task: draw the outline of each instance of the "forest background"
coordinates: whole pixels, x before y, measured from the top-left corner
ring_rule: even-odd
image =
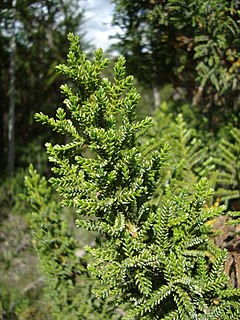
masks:
[[[113,61],[117,58],[111,54],[116,51],[126,57],[127,74],[134,74],[136,85],[143,96],[137,108],[138,119],[143,119],[147,114],[154,118],[154,125],[149,137],[157,142],[163,137],[173,140],[174,124],[183,130],[178,135],[183,134],[178,156],[180,161],[186,161],[191,178],[198,180],[201,174],[189,157],[188,143],[199,143],[206,153],[197,163],[213,172],[220,172],[214,178],[215,196],[212,204],[224,203],[229,211],[239,211],[240,184],[239,143],[240,55],[240,1],[202,1],[192,0],[188,2],[176,1],[139,1],[115,0],[115,10],[112,24],[121,28],[121,33],[116,34],[116,44],[106,53]],[[0,23],[1,27],[0,42],[1,83],[0,88],[0,174],[1,178],[0,195],[0,228],[1,294],[0,315],[4,319],[52,319],[49,312],[51,308],[51,294],[46,298],[46,289],[49,280],[39,262],[35,249],[34,226],[30,217],[30,210],[20,195],[25,193],[24,178],[28,171],[29,164],[33,163],[40,174],[49,177],[51,172],[44,146],[45,141],[63,143],[62,138],[36,123],[33,116],[37,111],[53,115],[62,103],[62,96],[58,87],[67,80],[56,73],[55,66],[66,61],[69,44],[67,38],[69,31],[80,35],[81,49],[87,50],[90,60],[93,55],[94,47],[84,40],[85,31],[83,27],[84,15],[80,1],[73,0],[57,1],[14,1],[1,1]],[[59,237],[69,250],[78,254],[71,257],[73,269],[83,269],[84,278],[77,289],[76,297],[83,294],[87,303],[79,309],[79,319],[96,319],[119,318],[124,311],[108,309],[91,295],[88,274],[84,268],[89,258],[84,251],[84,243],[94,243],[95,235],[80,231],[74,227],[74,212],[69,209],[62,212],[60,226],[65,225],[61,234],[54,234],[55,238]],[[227,267],[238,288],[240,281],[238,271],[240,267],[238,225],[234,228],[226,225],[224,219],[217,221],[218,228],[223,230],[223,235],[217,239],[219,247],[231,248],[231,264]],[[183,141],[186,130],[190,130],[192,140]],[[113,77],[110,64],[106,74],[109,78]],[[51,253],[45,253],[47,259],[52,259]]]

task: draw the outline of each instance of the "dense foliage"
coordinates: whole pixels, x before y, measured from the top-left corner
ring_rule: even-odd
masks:
[[[132,82],[134,78],[125,76],[124,58],[119,58],[114,67],[114,82],[100,77],[101,71],[108,65],[108,60],[103,58],[102,50],[95,51],[95,60],[91,63],[80,50],[79,38],[69,34],[70,46],[67,63],[59,66],[58,70],[68,76],[73,84],[60,86],[67,99],[64,100],[65,108],[58,108],[55,119],[41,113],[36,114],[36,119],[67,137],[67,142],[63,145],[46,143],[48,155],[53,165],[54,176],[50,180],[62,197],[62,205],[76,208],[80,218],[76,221],[77,226],[104,234],[104,239],[95,247],[85,247],[95,258],[88,268],[99,283],[94,291],[98,297],[111,299],[114,305],[128,303],[128,312],[124,319],[216,319],[220,318],[231,319],[239,317],[239,291],[230,284],[228,277],[223,271],[227,252],[217,248],[209,238],[212,229],[207,222],[223,213],[225,207],[208,207],[205,203],[212,193],[204,177],[194,184],[190,181],[178,191],[175,179],[170,179],[179,168],[182,173],[187,165],[183,161],[178,164],[168,158],[176,156],[170,154],[168,143],[163,141],[157,148],[141,143],[141,137],[148,129],[151,122],[149,118],[136,122],[135,109],[139,96]],[[178,117],[176,127],[185,132],[181,118]],[[179,141],[186,148],[191,139],[186,138]],[[184,155],[194,159],[194,150],[190,153],[191,147]],[[155,195],[160,183],[162,192]],[[143,154],[147,145],[149,154]]]
[[[77,251],[81,245],[73,238],[65,217],[61,210],[61,204],[57,201],[53,199],[53,190],[48,186],[46,178],[42,177],[30,166],[29,171],[29,176],[26,176],[25,183],[28,193],[26,198],[30,203],[32,210],[29,217],[31,230],[33,239],[40,261],[42,270],[46,277],[45,299],[53,319],[85,320],[96,319],[120,319],[116,314],[113,318],[113,310],[104,305],[102,301],[95,298],[91,292],[92,282],[89,278],[89,273],[87,269],[87,258],[78,256]]]
[[[3,0],[0,6],[0,151],[0,318],[13,320],[118,319],[240,319],[239,293],[240,287],[240,182],[239,79],[239,1],[188,1],[156,0],[144,1],[114,0],[115,6],[114,23],[122,28],[117,48],[125,57],[105,59],[101,48],[93,54],[84,53],[86,46],[82,36],[69,35],[70,45],[67,62],[63,63],[68,49],[67,32],[82,34],[83,13],[80,0],[31,1]],[[6,171],[9,151],[15,150],[15,172]],[[49,130],[33,121],[33,115],[37,110],[36,119],[53,129]],[[47,153],[43,152],[42,145],[46,140]],[[29,162],[34,164],[26,173]]]
[[[122,31],[117,37],[120,41],[118,48],[126,58],[129,72],[134,75],[147,86],[162,86],[167,83],[171,83],[181,97],[193,103],[195,107],[201,107],[201,111],[209,117],[211,127],[215,127],[220,119],[228,120],[235,115],[239,107],[239,72],[240,62],[239,50],[240,46],[239,37],[239,24],[240,18],[239,1],[218,0],[214,1],[201,1],[197,0],[185,1],[168,0],[160,1],[152,1],[144,0],[140,1],[118,0],[112,0],[116,5],[114,20],[114,24],[120,27]]]

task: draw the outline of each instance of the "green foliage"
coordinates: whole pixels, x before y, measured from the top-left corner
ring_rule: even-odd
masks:
[[[185,184],[191,185],[199,180],[200,177],[206,175],[207,171],[206,161],[207,157],[207,148],[203,146],[202,142],[198,137],[196,132],[193,128],[188,129],[186,122],[184,120],[181,114],[176,117],[175,122],[172,122],[165,137],[169,142],[171,149],[173,164],[172,162],[171,168],[173,172],[173,176],[176,180],[176,184],[180,187]]]
[[[168,146],[164,146],[161,153],[153,155],[151,162],[144,160],[139,150],[137,138],[145,132],[151,122],[149,118],[138,122],[134,121],[135,117],[135,106],[139,98],[137,91],[132,85],[132,77],[124,77],[124,58],[119,58],[114,68],[115,78],[112,84],[107,78],[99,79],[100,70],[107,66],[108,61],[102,58],[102,50],[96,51],[94,64],[87,60],[85,54],[80,53],[78,45],[78,39],[70,35],[71,46],[68,58],[68,66],[59,66],[60,71],[68,74],[76,84],[76,90],[65,85],[61,87],[68,98],[64,101],[70,111],[72,119],[66,119],[66,113],[61,107],[57,111],[57,120],[42,114],[36,114],[37,120],[48,124],[61,133],[65,133],[73,138],[70,142],[63,146],[47,144],[47,150],[49,154],[49,159],[57,165],[52,170],[60,176],[51,179],[52,184],[56,185],[57,189],[64,198],[63,204],[80,208],[81,214],[98,216],[104,220],[114,222],[115,216],[121,214],[132,220],[128,213],[136,206],[135,212],[151,196],[159,175],[161,164],[164,160]],[[83,157],[83,153],[87,153],[87,157]],[[73,125],[77,120],[77,126]]]
[[[15,174],[13,177],[4,179],[0,179],[0,209],[1,207],[0,216],[0,221],[1,223],[4,219],[8,219],[9,214],[19,214],[24,215],[24,204],[20,200],[18,195],[22,191],[24,187],[24,183],[23,181],[26,174],[26,170],[20,169],[15,172]]]
[[[36,251],[40,260],[42,270],[46,277],[46,282],[45,295],[46,301],[50,306],[50,311],[53,319],[119,319],[119,316],[115,314],[113,309],[108,308],[99,300],[97,301],[91,294],[91,285],[87,268],[87,262],[86,258],[81,258],[77,256],[76,252],[79,246],[70,233],[69,228],[66,222],[66,219],[60,210],[61,204],[52,199],[52,190],[47,184],[46,178],[42,177],[30,165],[29,174],[25,179],[25,184],[28,192],[27,198],[31,205],[32,212],[29,218],[32,235]]]
[[[0,192],[0,289],[0,318],[9,320],[46,319],[48,312],[46,305],[42,303],[43,282],[43,278],[38,266],[36,255],[33,249],[29,232],[29,228],[25,214],[26,206],[19,198],[18,194],[24,189],[24,179],[25,171],[19,170],[14,177],[1,181]]]
[[[86,250],[92,254],[94,260],[88,267],[97,282],[94,291],[99,298],[107,299],[114,305],[128,303],[128,313],[124,319],[237,319],[240,313],[239,290],[233,288],[223,268],[227,253],[217,248],[209,239],[211,228],[205,223],[223,213],[224,207],[208,208],[205,203],[213,191],[209,187],[206,179],[202,178],[193,186],[188,183],[182,185],[181,191],[175,192],[174,184],[166,180],[166,170],[173,161],[168,142],[162,142],[159,148],[147,148],[142,137],[149,128],[152,121],[148,118],[136,122],[135,108],[140,96],[133,85],[133,78],[125,75],[125,60],[121,56],[115,64],[113,81],[101,77],[101,71],[107,67],[109,61],[104,59],[102,50],[96,50],[94,62],[89,61],[80,50],[78,37],[69,34],[70,46],[67,63],[59,66],[57,70],[71,78],[71,85],[64,85],[60,88],[65,96],[65,108],[58,108],[55,119],[41,113],[36,114],[36,119],[66,137],[66,143],[61,145],[46,143],[47,151],[54,175],[50,180],[62,197],[62,205],[76,207],[79,217],[76,222],[77,226],[101,233],[104,237],[100,238],[96,247],[87,246]],[[183,119],[179,116],[172,136],[178,159],[183,156],[191,162],[179,165],[182,171],[194,169],[200,155],[195,148],[190,131],[186,129]],[[159,182],[166,187],[158,204],[153,201]]]
[[[227,138],[222,138],[219,142],[218,149],[214,158],[213,156],[213,160],[216,166],[217,172],[217,177],[216,181],[217,183],[216,194],[220,199],[226,203],[229,210],[229,215],[233,217],[233,219],[230,223],[237,226],[240,221],[240,209],[239,205],[240,201],[240,130],[236,128],[232,128]]]
[[[236,128],[233,128],[230,133],[230,136],[228,140],[224,139],[221,139],[218,148],[217,156],[213,159],[217,166],[218,172],[217,180],[219,187],[217,191],[218,196],[220,196],[222,200],[236,199],[240,198],[240,130]]]
[[[0,315],[1,319],[8,320],[33,320],[31,319],[45,320],[48,316],[49,311],[44,304],[38,303],[33,304],[30,298],[23,294],[19,292],[19,288],[11,288],[9,291],[9,288],[1,287],[0,298]]]
[[[181,191],[184,187],[188,186],[192,190],[193,185],[199,181],[201,177],[206,176],[210,178],[211,176],[211,184],[214,185],[214,175],[212,171],[214,166],[211,162],[211,158],[209,158],[209,147],[201,140],[199,132],[186,123],[182,114],[179,114],[174,120],[172,114],[166,113],[164,109],[169,105],[164,102],[159,110],[156,110],[155,115],[153,118],[153,125],[144,141],[147,146],[145,154],[147,154],[150,149],[158,149],[164,141],[168,141],[170,148],[170,156],[168,161],[165,179],[159,186],[155,193],[161,200],[161,195],[165,192],[166,186],[171,186],[171,190],[177,192]]]
[[[225,116],[229,119],[238,114],[239,76],[238,78],[240,57],[239,50],[240,45],[239,38],[239,2],[222,0],[206,1],[199,0],[183,1],[170,0],[162,1],[148,1],[112,0],[116,5],[114,17],[114,24],[121,28],[123,32],[115,35],[120,41],[117,46],[122,54],[126,56],[129,71],[147,86],[161,86],[170,83],[185,100],[201,107],[201,111],[205,113],[210,119],[210,126],[216,128],[219,120]]]
[[[209,194],[208,187],[205,180],[201,180],[195,187],[195,194],[191,197],[187,191],[187,189],[176,197],[169,192],[159,207],[148,206],[149,215],[139,227],[127,224],[128,230],[124,229],[118,236],[114,228],[108,229],[98,224],[96,228],[102,230],[110,239],[101,247],[90,249],[96,261],[91,265],[90,269],[100,280],[100,284],[95,292],[100,297],[111,296],[115,303],[121,303],[127,301],[131,303],[127,319],[170,319],[173,315],[177,319],[217,319],[214,314],[223,317],[227,310],[231,315],[227,319],[238,315],[238,311],[233,309],[237,306],[237,292],[232,289],[225,289],[228,282],[227,275],[223,273],[223,263],[226,258],[226,252],[217,249],[208,239],[207,235],[209,231],[205,224],[206,221],[220,214],[224,208],[212,209],[202,208]],[[219,300],[219,306],[215,306],[213,301],[217,296]],[[208,260],[208,256],[213,257],[212,264]],[[226,301],[224,295],[230,295]],[[119,222],[119,226],[124,225]]]

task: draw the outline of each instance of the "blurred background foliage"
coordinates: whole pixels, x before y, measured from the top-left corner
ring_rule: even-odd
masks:
[[[149,115],[153,116],[153,127],[146,138],[151,146],[160,144],[162,138],[168,139],[176,156],[176,163],[181,162],[181,170],[176,173],[176,187],[180,187],[182,179],[198,180],[202,174],[212,178],[216,193],[211,205],[216,205],[216,201],[225,202],[235,225],[235,229],[229,229],[225,221],[214,221],[216,228],[224,230],[222,238],[217,240],[219,246],[229,247],[229,241],[234,241],[234,253],[230,258],[237,257],[240,262],[239,225],[238,212],[240,208],[240,139],[239,124],[240,80],[239,76],[240,62],[240,1],[232,0],[201,1],[147,0],[136,1],[124,0],[112,0],[115,5],[113,24],[119,26],[122,32],[116,35],[116,44],[109,50],[108,54],[116,50],[127,58],[127,72],[134,75],[137,86],[142,96],[138,109],[139,119]],[[55,66],[65,61],[68,50],[67,33],[72,32],[80,35],[81,49],[91,51],[91,46],[85,41],[83,28],[84,14],[81,0],[56,0],[52,1],[30,0],[0,0],[0,194],[0,319],[59,319],[50,311],[52,302],[56,297],[46,296],[49,286],[48,276],[54,276],[50,266],[44,273],[37,252],[36,234],[31,226],[32,211],[37,210],[26,204],[19,195],[25,193],[24,180],[29,164],[33,163],[41,175],[49,176],[50,169],[44,148],[45,141],[61,143],[61,137],[54,135],[33,120],[34,113],[41,111],[51,116],[62,103],[59,87],[66,80],[55,72]],[[58,218],[64,232],[59,235],[50,233],[46,239],[54,238],[73,247],[80,257],[71,253],[71,263],[83,271],[80,279],[72,290],[78,294],[79,300],[70,302],[74,305],[83,304],[76,319],[121,319],[123,310],[105,309],[90,293],[91,282],[86,267],[89,257],[85,256],[83,245],[95,241],[96,234],[88,234],[73,228],[74,212],[62,209],[60,216],[53,213],[55,222]],[[14,162],[13,166],[8,165],[12,155]],[[55,205],[58,200],[51,190]],[[49,252],[48,260],[56,254]],[[9,138],[11,127],[14,139]],[[110,68],[106,76],[112,78]],[[33,180],[38,178],[32,170]]]

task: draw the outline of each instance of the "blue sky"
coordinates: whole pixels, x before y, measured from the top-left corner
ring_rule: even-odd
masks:
[[[85,10],[85,18],[86,22],[84,23],[85,33],[86,31],[85,38],[86,40],[91,42],[92,45],[97,48],[101,47],[104,50],[106,50],[114,40],[110,40],[109,37],[110,35],[114,35],[118,29],[111,26],[112,17],[114,5],[111,4],[111,0],[86,0],[81,3]]]

